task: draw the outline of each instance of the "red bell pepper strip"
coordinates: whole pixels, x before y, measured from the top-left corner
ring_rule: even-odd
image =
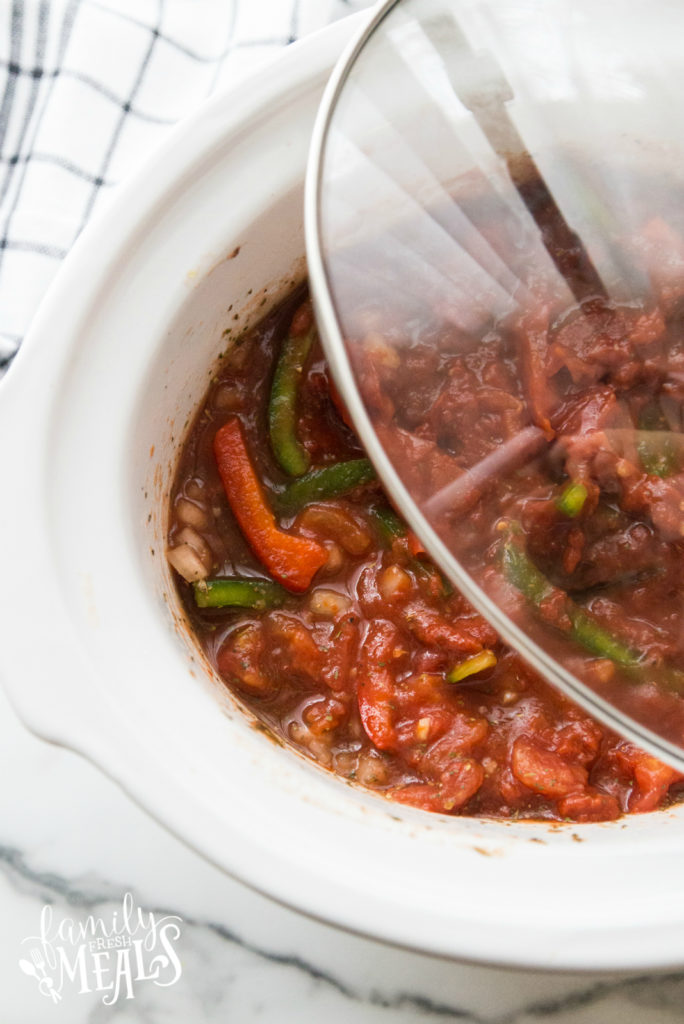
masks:
[[[287,533],[278,528],[273,513],[269,507],[247,450],[240,421],[233,416],[217,433],[214,440],[214,453],[225,492],[234,515],[251,548],[273,577],[287,589],[296,593],[305,591],[316,573],[326,561],[328,556],[325,548],[312,540]]]
[[[372,620],[369,625],[360,653],[357,681],[357,694],[360,716],[364,730],[376,747],[381,750],[390,750],[396,747],[397,735],[393,720],[393,700],[395,696],[394,677],[390,667],[394,651],[399,642],[399,632],[391,622],[383,620]]]
[[[418,536],[410,530],[407,531],[409,553],[414,557],[427,554],[427,552]]]

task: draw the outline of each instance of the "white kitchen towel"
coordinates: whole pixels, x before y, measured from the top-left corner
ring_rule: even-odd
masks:
[[[41,298],[80,231],[115,184],[132,171],[172,126],[217,88],[237,81],[288,43],[340,17],[370,5],[371,0],[0,0],[0,351],[0,377],[17,350]]]

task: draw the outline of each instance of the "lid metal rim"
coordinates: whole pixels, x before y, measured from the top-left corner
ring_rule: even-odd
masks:
[[[312,295],[323,346],[337,386],[348,408],[363,445],[392,501],[423,543],[429,554],[473,605],[534,668],[542,671],[549,681],[602,723],[625,736],[655,756],[665,759],[679,770],[684,770],[684,752],[674,744],[620,711],[593,691],[557,662],[510,620],[464,570],[419,510],[379,442],[355,382],[347,350],[341,333],[323,256],[321,214],[321,195],[325,149],[337,101],[355,63],[368,40],[400,0],[387,0],[379,6],[371,19],[351,41],[337,62],[323,95],[314,126],[306,174],[304,207],[307,259]]]

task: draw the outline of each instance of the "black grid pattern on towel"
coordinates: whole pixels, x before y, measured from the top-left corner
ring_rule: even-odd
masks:
[[[14,356],[39,301],[64,257],[103,198],[163,137],[168,128],[211,93],[218,83],[231,82],[233,65],[242,72],[307,31],[371,4],[369,0],[194,0],[193,5],[184,0],[7,0],[0,12],[0,375]]]

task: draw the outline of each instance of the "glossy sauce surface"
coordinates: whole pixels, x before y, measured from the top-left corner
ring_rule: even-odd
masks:
[[[369,305],[359,311],[358,321],[383,325],[374,334],[362,330],[349,346],[357,376],[378,437],[415,502],[471,577],[529,637],[602,697],[677,746],[684,747],[684,307],[684,228],[653,218],[619,243],[649,283],[643,295],[622,303],[591,293],[579,301],[530,290],[509,315],[470,332],[446,323],[430,310],[409,322]],[[583,289],[569,276],[577,294]]]
[[[310,315],[302,293],[293,296],[228,351],[186,441],[173,488],[169,550],[197,556],[200,580],[193,585],[178,576],[178,588],[199,643],[223,680],[272,730],[327,768],[395,800],[442,813],[580,821],[611,820],[626,812],[651,811],[677,796],[679,778],[673,770],[606,731],[551,688],[499,641],[494,631],[440,575],[409,531],[393,514],[377,482],[367,482],[339,496],[306,502],[296,512],[278,512],[284,491],[293,482],[277,463],[269,437],[268,404],[276,362],[294,319],[304,323]],[[269,580],[263,561],[244,537],[217,464],[217,433],[226,427],[241,438],[279,531],[308,541],[325,556],[304,592],[284,592],[273,608],[198,608],[196,595],[205,577]],[[314,469],[364,457],[331,385],[317,340],[305,362],[296,398],[296,431]],[[503,422],[516,422],[514,404],[494,402],[489,420],[468,431],[469,444],[491,446]],[[462,368],[491,381],[508,371],[500,352]],[[543,482],[535,500],[539,512],[533,532],[543,528],[550,484]],[[440,472],[438,464],[422,461],[415,445],[406,450],[422,473]],[[438,366],[428,372],[417,351],[414,375],[422,368],[428,391]],[[563,562],[567,529],[548,548]],[[462,521],[462,529],[478,531],[477,509]],[[456,435],[460,426],[441,415],[438,420]],[[458,374],[453,373],[448,386],[458,388]],[[526,531],[533,520],[522,515]]]

